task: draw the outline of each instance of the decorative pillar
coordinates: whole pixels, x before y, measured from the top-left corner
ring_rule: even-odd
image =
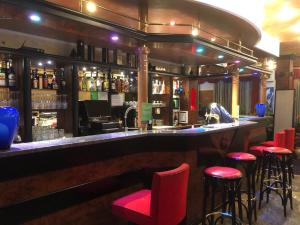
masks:
[[[266,82],[267,78],[266,78],[265,74],[262,74],[260,77],[260,85],[259,90],[260,92],[259,103],[265,104],[267,103],[266,92]]]
[[[142,103],[148,103],[148,55],[150,52],[149,48],[145,45],[144,46],[139,48],[138,51],[138,58],[139,62],[138,71],[138,103],[137,107],[138,117],[138,127],[146,130],[147,124],[143,124],[141,120],[142,110]]]
[[[239,117],[239,74],[238,70],[234,72],[232,76],[232,116],[234,119],[238,119]]]

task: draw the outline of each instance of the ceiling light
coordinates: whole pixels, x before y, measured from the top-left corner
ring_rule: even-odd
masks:
[[[197,53],[201,53],[204,52],[204,48],[200,47],[199,46],[196,50]]]
[[[176,24],[176,22],[174,21],[170,21],[170,25],[173,26],[177,25]]]
[[[215,36],[214,38],[213,36],[211,39],[212,42],[215,42],[216,40]]]
[[[133,71],[131,71],[130,74],[133,74]]]
[[[39,67],[40,66],[43,66],[43,63],[42,62],[38,62]]]
[[[119,39],[120,38],[116,35],[112,35],[114,36],[111,36],[111,40],[114,41],[118,41]]]
[[[36,22],[37,23],[41,21],[41,17],[37,14],[31,14],[29,17],[29,18],[32,22]]]
[[[293,32],[300,33],[300,21],[298,22],[292,26],[290,27],[292,28],[290,28]]]
[[[198,36],[199,34],[199,30],[197,28],[193,28],[191,33],[193,37],[194,36]]]
[[[97,5],[93,2],[89,1],[88,3],[87,1],[86,7],[87,11],[91,13],[92,13],[96,12],[97,8]]]
[[[283,5],[280,10],[277,14],[277,18],[281,21],[286,21],[290,20],[295,17],[297,16],[297,11],[287,3]]]
[[[82,70],[85,71],[88,69],[85,67],[83,67]]]
[[[245,69],[241,68],[240,67],[239,72],[244,72],[244,70]]]
[[[50,59],[49,61],[48,59],[47,64],[52,65],[52,61]]]
[[[240,60],[235,60],[234,62],[235,64],[239,64],[240,62]]]
[[[218,55],[218,59],[223,59],[224,57],[224,55]]]

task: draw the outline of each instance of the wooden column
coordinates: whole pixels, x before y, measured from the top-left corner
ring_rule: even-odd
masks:
[[[232,76],[232,116],[234,119],[238,119],[239,115],[239,106],[238,108],[239,102],[239,75],[238,70],[234,72]]]
[[[147,127],[147,124],[142,124],[141,118],[142,110],[142,103],[147,103],[148,101],[148,59],[149,49],[145,44],[144,46],[139,48],[138,51],[138,58],[139,62],[138,71],[138,104],[137,108],[138,116],[138,127],[144,129]]]
[[[149,30],[147,30],[148,28],[148,0],[140,0],[139,3],[139,30],[146,32]]]
[[[267,80],[264,74],[263,73],[260,77],[260,85],[259,89],[260,93],[259,102],[260,103],[266,104],[267,100],[266,95],[266,80]]]

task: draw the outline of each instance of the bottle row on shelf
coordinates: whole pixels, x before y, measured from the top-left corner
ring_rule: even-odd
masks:
[[[15,71],[15,70],[12,64],[12,60],[10,59],[6,61],[5,60],[1,61],[0,62],[0,87],[15,87],[17,83],[17,77]]]
[[[166,87],[165,82],[163,79],[162,81],[158,79],[154,79],[152,82],[152,94],[166,94]]]
[[[137,84],[136,79],[135,77],[125,76],[122,72],[120,76],[113,75],[111,81],[111,86],[110,86],[109,82],[108,75],[102,72],[96,71],[82,71],[80,72],[79,73],[79,90],[82,91],[93,91],[104,92],[109,91],[110,87],[111,87],[111,91],[117,93],[121,93],[136,92],[137,88]]]
[[[64,68],[63,68],[48,70],[46,70],[45,66],[43,70],[36,69],[32,69],[31,73],[32,85],[32,89],[48,89],[59,90],[64,91],[66,87],[66,83],[64,71]]]

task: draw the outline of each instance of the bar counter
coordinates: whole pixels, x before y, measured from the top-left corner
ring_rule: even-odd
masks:
[[[185,222],[190,225],[199,222],[202,206],[202,171],[205,166],[221,164],[226,153],[230,151],[247,151],[249,144],[257,142],[265,139],[265,128],[263,123],[244,120],[237,123],[211,125],[204,127],[179,130],[162,130],[141,132],[137,131],[132,131],[72,138],[67,138],[59,140],[14,144],[10,150],[0,152],[0,168],[2,172],[0,176],[0,219],[8,224],[106,224],[120,225],[127,223],[111,215],[111,202],[118,197],[142,188],[151,188],[151,176],[153,171],[159,171],[175,167],[186,161],[191,167],[191,172],[189,184],[187,218]]]

